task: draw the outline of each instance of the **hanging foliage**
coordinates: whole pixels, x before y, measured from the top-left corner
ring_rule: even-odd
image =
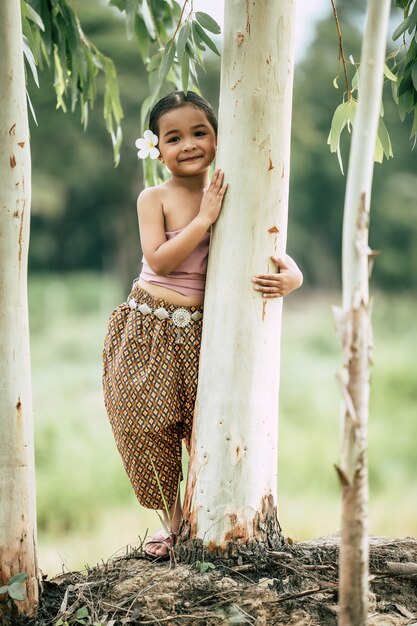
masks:
[[[415,140],[417,135],[417,0],[396,0],[396,7],[403,9],[404,19],[394,31],[392,38],[395,41],[402,37],[402,45],[388,55],[384,68],[385,79],[391,82],[393,98],[397,104],[401,120],[404,121],[408,113],[414,113],[413,123],[410,137]],[[343,102],[336,108],[332,120],[328,140],[328,144],[332,153],[336,153],[339,161],[340,168],[343,174],[343,165],[340,147],[340,140],[342,133],[346,127],[350,134],[355,120],[357,97],[360,87],[360,64],[355,62],[351,55],[348,60],[345,55],[340,25],[334,0],[331,0],[339,39],[339,64],[337,74],[333,81],[333,85],[337,90],[340,71],[343,67],[344,80],[346,88],[343,94]],[[392,146],[388,131],[383,119],[383,108],[382,103],[377,133],[374,160],[381,163],[384,157],[388,159],[393,156]],[[351,83],[349,83],[349,71],[353,67],[353,73]],[[394,63],[389,67],[390,62]]]
[[[106,128],[112,139],[115,165],[119,164],[122,139],[121,121],[123,117],[116,71],[113,61],[102,53],[84,34],[75,11],[66,0],[21,0],[23,40],[26,63],[37,86],[39,86],[38,68],[53,67],[58,109],[75,111],[79,103],[83,127],[87,128],[89,111],[94,106],[97,95],[96,80],[100,75],[104,75],[105,87],[103,114]],[[151,108],[160,97],[174,89],[193,90],[199,92],[197,68],[205,69],[203,55],[206,50],[221,55],[211,36],[220,34],[220,27],[209,14],[193,10],[192,0],[184,0],[181,4],[175,0],[109,0],[109,4],[125,14],[127,37],[136,39],[142,59],[148,73],[149,95],[142,104],[140,114],[140,130],[142,134],[146,130]],[[143,160],[144,178],[147,185],[154,185],[162,180],[163,172],[158,163]],[[36,123],[36,117],[29,98],[29,104]]]
[[[27,2],[21,0],[23,41],[25,58],[37,86],[39,82],[37,68],[52,67],[54,72],[54,84],[57,100],[57,107],[66,112],[69,108],[73,113],[79,104],[82,124],[86,129],[88,122],[89,110],[93,108],[97,95],[97,77],[104,75],[105,86],[103,112],[105,126],[112,139],[115,166],[119,163],[122,138],[121,121],[123,117],[116,71],[113,61],[105,55],[85,36],[75,11],[66,0],[31,0]],[[30,107],[35,120],[35,113],[29,99]]]
[[[129,38],[136,38],[141,56],[148,73],[149,95],[142,104],[140,115],[140,130],[142,135],[148,127],[149,113],[157,100],[173,90],[182,90],[186,93],[189,89],[200,93],[197,68],[205,70],[203,53],[210,49],[214,54],[221,55],[211,36],[220,34],[220,27],[212,17],[206,13],[193,10],[193,1],[185,0],[180,4],[173,0],[110,0],[110,4],[125,14],[127,34]],[[159,184],[163,179],[165,171],[156,160],[143,159],[144,179],[148,186]]]

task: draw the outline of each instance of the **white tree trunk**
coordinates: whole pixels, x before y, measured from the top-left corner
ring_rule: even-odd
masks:
[[[344,626],[364,626],[367,622],[369,549],[367,519],[368,490],[367,449],[367,430],[370,386],[369,375],[370,352],[372,347],[372,333],[369,304],[369,263],[373,254],[368,245],[369,217],[375,146],[381,103],[383,80],[383,67],[385,56],[390,0],[368,0],[367,18],[362,47],[359,92],[349,162],[344,211],[343,236],[343,308],[335,310],[344,356],[344,369],[341,381],[344,401],[341,463],[338,469],[343,492],[341,554],[340,559],[340,602],[339,625]]]
[[[253,539],[279,541],[279,527],[276,508],[279,370],[282,299],[264,299],[253,290],[252,278],[255,273],[277,271],[269,256],[285,254],[288,200],[294,33],[294,0],[271,0],[267,2],[248,2],[244,0],[226,0],[219,119],[219,149],[216,164],[224,170],[229,187],[220,217],[216,224],[210,250],[200,367],[200,376],[184,515],[185,527],[183,538],[198,538],[211,547],[223,548],[230,542],[246,542]]]
[[[38,590],[37,577],[34,455],[27,298],[27,261],[31,188],[30,153],[23,58],[20,4],[18,0],[0,0],[0,373],[0,542],[0,586],[16,573],[25,572],[29,575],[27,586],[27,601],[19,602],[19,609],[32,614],[36,608]]]

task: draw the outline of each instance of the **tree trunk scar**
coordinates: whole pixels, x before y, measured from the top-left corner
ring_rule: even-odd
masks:
[[[22,209],[22,212],[20,218],[19,240],[18,242],[19,244],[18,258],[19,264],[19,269],[20,267],[22,257],[23,237],[23,225],[24,213],[24,209]]]
[[[368,228],[369,222],[369,213],[366,208],[366,195],[363,191],[360,196],[358,211],[357,223],[357,227],[358,231],[362,231]]]
[[[239,79],[231,88],[232,91],[241,83],[242,79]]]
[[[279,229],[276,225],[274,225],[268,229],[268,233],[269,233],[274,235],[274,251],[276,255],[277,253],[278,241],[278,237]]]
[[[269,158],[269,164],[268,171],[270,171],[274,169],[274,168],[270,155]]]
[[[19,142],[18,143],[19,147],[23,148],[25,146],[25,142],[23,141]]]
[[[246,33],[247,31],[250,36],[250,24],[249,7],[249,1],[247,0],[246,3],[246,11],[247,15],[246,28]]]
[[[236,42],[237,46],[241,46],[244,40],[244,34],[240,31],[238,31],[236,35]]]
[[[10,167],[12,168],[16,167],[16,159],[14,154],[13,153],[10,157]]]
[[[16,127],[16,123],[14,123],[11,127],[8,132],[9,132],[9,135],[15,135]]]
[[[19,413],[21,412],[22,405],[20,397],[18,397],[18,401],[17,402],[16,407]]]
[[[229,515],[230,518],[231,530],[225,534],[225,542],[239,540],[245,543],[249,540],[247,529],[243,525],[238,523],[236,514],[233,513]]]
[[[262,305],[262,321],[264,321],[266,316],[266,311],[267,301],[265,300],[263,300]]]

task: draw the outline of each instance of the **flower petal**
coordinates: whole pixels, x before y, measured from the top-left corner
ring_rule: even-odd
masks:
[[[137,154],[138,158],[144,159],[148,157],[149,153],[149,149],[142,148]]]
[[[152,147],[149,153],[150,158],[153,160],[157,159],[160,154],[159,150],[155,147]]]
[[[144,138],[148,141],[153,141],[153,139],[154,135],[151,130],[146,130],[144,133]]]
[[[147,144],[146,140],[143,138],[138,138],[135,142],[135,146],[139,149],[140,149],[144,148]]]

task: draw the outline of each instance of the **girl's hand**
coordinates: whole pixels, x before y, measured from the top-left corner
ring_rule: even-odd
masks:
[[[302,285],[303,280],[303,276],[295,261],[288,255],[286,255],[286,261],[271,255],[272,260],[276,263],[279,269],[278,273],[270,274],[258,274],[252,279],[255,284],[254,289],[262,293],[262,296],[266,298],[272,298],[285,296]]]
[[[214,173],[209,186],[205,192],[200,206],[199,215],[209,222],[210,226],[216,221],[221,209],[224,196],[228,187],[227,183],[223,183],[224,174],[222,170],[217,169]]]

